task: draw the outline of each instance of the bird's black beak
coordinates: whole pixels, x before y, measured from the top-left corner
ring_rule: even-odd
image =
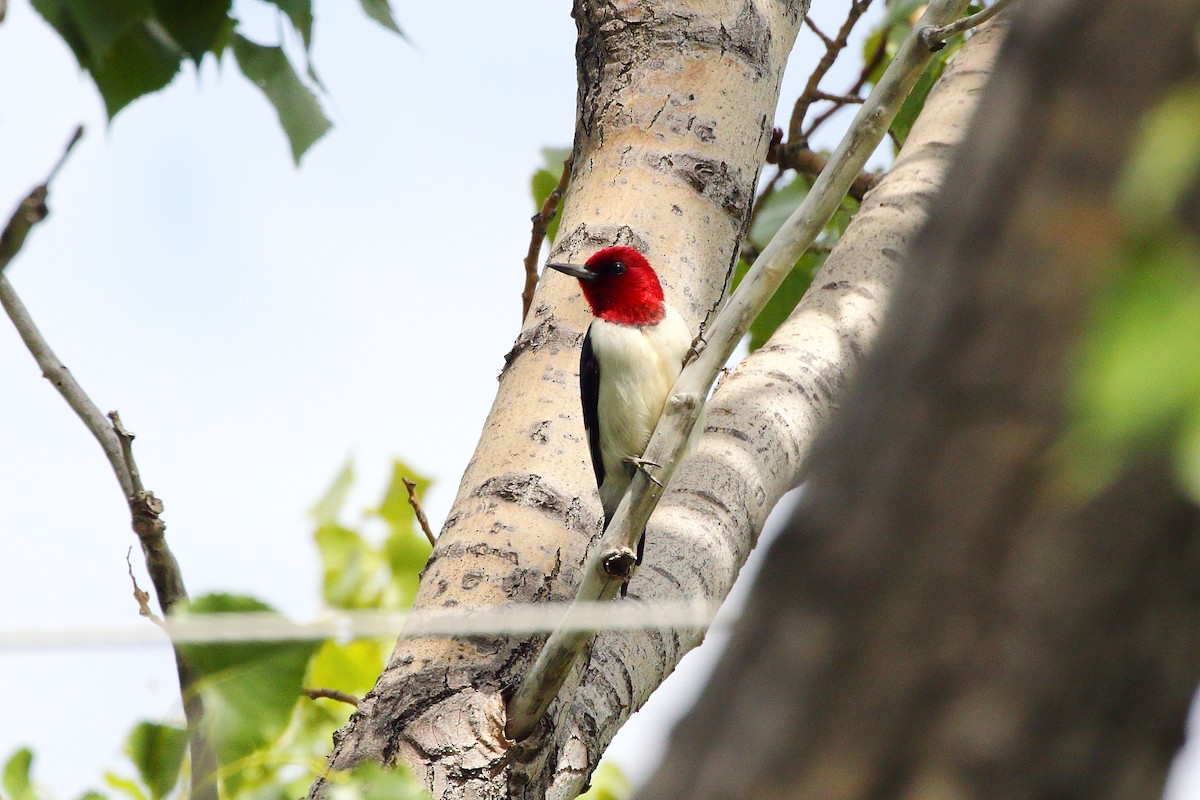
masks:
[[[576,278],[582,281],[591,281],[596,279],[597,275],[593,272],[584,266],[571,264],[559,263],[552,263],[548,262],[545,266]]]

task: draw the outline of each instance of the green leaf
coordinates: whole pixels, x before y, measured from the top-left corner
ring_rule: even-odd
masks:
[[[535,213],[539,213],[546,200],[557,186],[561,178],[566,159],[570,157],[572,151],[568,148],[543,148],[542,153],[545,165],[537,170],[531,178],[531,187],[534,203]],[[547,239],[551,244],[555,240],[561,215],[562,207],[560,203],[547,227]]]
[[[181,650],[198,675],[197,684],[205,705],[205,724],[216,747],[221,764],[226,767],[272,743],[283,733],[296,706],[309,660],[321,645],[319,640],[248,642],[180,645]],[[273,611],[269,606],[253,598],[226,594],[212,594],[197,598],[183,614],[198,614]],[[225,778],[231,794],[236,792],[238,777],[235,772]]]
[[[896,0],[889,7],[885,16],[883,24],[889,26],[899,23],[904,23],[907,27],[910,17],[923,6],[927,4],[928,0]]]
[[[752,352],[765,344],[778,327],[787,319],[811,284],[814,275],[824,261],[825,255],[807,252],[801,258],[751,325],[749,347]],[[749,267],[744,261],[740,261],[735,272],[735,286],[745,274]]]
[[[219,43],[226,40],[234,22],[229,15],[233,0],[154,0],[154,9],[159,20],[171,36],[197,64],[206,52],[220,52]],[[105,6],[108,2],[98,3],[93,0],[86,0],[90,5]]]
[[[385,653],[381,644],[376,640],[362,639],[343,644],[332,641],[326,641],[311,662],[306,683],[311,686],[337,689],[361,696],[372,687],[383,669]]]
[[[417,473],[400,460],[394,459],[392,465],[392,475],[382,501],[375,513],[387,523],[393,531],[413,531],[416,525],[416,514],[409,501],[407,488],[404,483],[405,477],[413,481],[418,499],[427,490],[431,483],[429,479]]]
[[[805,176],[795,175],[791,181],[781,187],[777,187],[762,203],[755,215],[753,224],[748,234],[751,242],[761,251],[806,196],[811,184]]]
[[[88,790],[79,796],[78,800],[108,800],[108,798],[101,792],[94,790]]]
[[[289,19],[295,29],[301,36],[306,50],[311,48],[313,21],[312,0],[266,0],[281,10]]]
[[[395,20],[388,0],[359,0],[364,12],[372,19],[384,27],[394,32],[402,37],[406,38],[403,32],[398,25]]]
[[[400,764],[390,769],[373,762],[367,762],[349,772],[332,772],[327,777],[329,782],[328,795],[329,800],[427,800],[430,796],[404,765]]]
[[[153,20],[134,27],[114,43],[103,63],[92,67],[92,76],[104,100],[110,120],[127,105],[144,95],[160,90],[171,82],[178,71],[184,54],[162,26]]]
[[[1187,190],[1194,185],[1200,166],[1200,88],[1194,84],[1187,84],[1169,94],[1156,108],[1144,116],[1141,130],[1118,186],[1117,197],[1123,219],[1135,230],[1145,232],[1171,223],[1176,208]]]
[[[945,47],[936,52],[896,115],[890,129],[900,144],[907,140],[912,127],[924,106],[929,94],[945,69],[947,59],[961,48],[964,38],[959,36],[948,41]]]
[[[1129,265],[1122,271],[1118,282],[1100,303],[1080,371],[1082,413],[1090,428],[1105,446],[1123,447],[1138,440],[1165,434],[1190,414],[1200,393],[1200,359],[1196,356],[1200,333],[1200,282],[1194,266],[1200,262],[1200,249],[1185,241],[1161,241],[1135,246]]]
[[[120,776],[110,772],[104,774],[104,781],[112,788],[120,792],[133,800],[148,800],[147,796],[140,786],[135,781]]]
[[[136,725],[127,738],[126,751],[136,768],[144,784],[150,789],[153,800],[159,800],[169,794],[176,784],[188,745],[188,731],[183,728],[143,721]]]
[[[382,557],[369,546],[358,532],[335,524],[319,526],[315,534],[323,569],[323,594],[325,602],[333,607],[347,609],[373,607],[378,601],[378,596],[386,576],[381,574],[385,566]]]
[[[69,45],[81,67],[89,72],[101,94],[110,120],[133,100],[168,85],[177,73],[184,54],[163,26],[149,15],[149,5],[145,14],[141,14],[139,3],[123,0],[110,9],[108,3],[94,3],[89,0],[33,0],[35,7]]]
[[[308,149],[331,128],[331,124],[324,114],[315,96],[300,79],[281,48],[257,44],[236,33],[232,43],[235,58],[243,74],[263,92],[274,107],[290,144],[294,160],[297,165]]]
[[[81,68],[89,69],[91,61],[90,52],[84,36],[68,6],[67,0],[32,0],[32,5],[49,25],[50,24],[69,46]]]
[[[135,27],[141,27],[153,18],[153,8],[149,0],[106,0],[100,3],[93,0],[66,0],[65,5],[75,22],[88,50],[88,61],[84,66],[89,69],[95,69],[104,63],[115,43]]]
[[[328,525],[335,524],[355,479],[353,464],[349,459],[340,470],[323,496],[310,510],[310,514],[319,525]]]
[[[1176,469],[1180,485],[1193,501],[1200,504],[1200,402],[1197,402],[1184,422],[1177,442],[1176,453]]]
[[[26,748],[20,748],[10,757],[4,766],[2,782],[7,800],[33,800],[36,796],[31,779],[31,770],[33,758],[32,750]]]
[[[392,575],[385,601],[385,607],[397,609],[406,608],[412,604],[418,589],[420,574],[427,563],[432,549],[430,544],[423,534],[411,530],[394,532],[385,541],[385,549]]]

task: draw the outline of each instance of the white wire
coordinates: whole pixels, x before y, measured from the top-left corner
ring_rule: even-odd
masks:
[[[410,613],[367,611],[328,612],[309,622],[297,623],[273,613],[245,613],[190,615],[168,619],[162,628],[144,620],[135,625],[85,628],[0,629],[0,651],[72,647],[97,647],[181,643],[300,640],[334,638],[343,642],[354,638],[438,636],[526,635],[558,630],[626,631],[652,629],[702,629],[712,627],[719,604],[701,600],[689,602],[611,602],[524,604],[469,610],[452,608],[426,610]]]

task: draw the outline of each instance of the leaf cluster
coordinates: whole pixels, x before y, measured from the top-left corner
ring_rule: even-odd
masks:
[[[314,776],[323,769],[334,731],[348,721],[352,706],[332,699],[311,699],[302,692],[305,687],[332,689],[360,697],[370,689],[381,672],[392,642],[380,639],[362,639],[345,642],[329,639],[293,641],[246,641],[180,645],[197,677],[196,687],[205,707],[204,726],[218,753],[221,794],[227,800],[286,800],[304,795]],[[327,605],[341,609],[396,611],[410,606],[431,547],[417,524],[402,478],[412,477],[419,497],[431,483],[397,460],[378,507],[367,509],[356,523],[344,522],[344,508],[355,477],[348,463],[311,511],[323,570],[322,593]],[[125,739],[125,752],[136,771],[133,777],[110,772],[104,776],[109,791],[132,800],[159,800],[187,795],[189,733],[182,724],[145,720],[134,726]],[[331,777],[332,797],[352,800],[359,797],[422,798],[427,794],[405,770],[386,771],[372,766]],[[269,604],[245,595],[218,593],[197,597],[182,614],[274,613]],[[23,748],[9,759],[3,773],[4,797],[10,800],[44,800],[30,778],[33,753]],[[106,794],[92,791],[79,800],[105,800]]]
[[[297,165],[308,148],[330,129],[331,124],[323,111],[312,86],[321,86],[309,59],[313,33],[312,0],[268,0],[289,22],[300,43],[308,80],[302,79],[281,43],[261,44],[244,36],[230,0],[32,0],[34,7],[70,47],[81,68],[91,77],[102,97],[110,120],[136,99],[164,88],[177,76],[186,60],[198,66],[206,56],[220,60],[226,51],[231,51],[242,74],[264,94],[276,111]],[[367,16],[402,36],[387,0],[359,0]]]
[[[1170,94],[1147,118],[1128,163],[1116,197],[1122,238],[1112,281],[1101,294],[1093,310],[1091,324],[1075,378],[1074,426],[1064,447],[1073,471],[1071,481],[1085,490],[1106,484],[1131,460],[1165,452],[1173,462],[1179,487],[1200,503],[1200,137],[1200,84],[1189,84]]]

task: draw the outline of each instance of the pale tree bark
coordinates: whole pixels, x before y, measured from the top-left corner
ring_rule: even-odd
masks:
[[[1003,31],[993,23],[969,41],[949,64],[892,168],[869,196],[817,275],[812,289],[766,345],[748,357],[719,384],[708,406],[708,426],[696,451],[684,463],[656,512],[648,534],[646,564],[631,583],[631,595],[647,601],[705,598],[716,601],[725,598],[773,506],[801,479],[811,441],[832,410],[841,389],[871,343],[909,243],[924,222],[929,201],[941,185],[952,154],[964,134],[996,54]],[[548,797],[572,797],[616,731],[676,666],[680,658],[704,639],[701,630],[602,633],[594,642],[588,666],[571,703],[561,707],[550,747],[540,756],[556,760],[551,770],[536,760],[529,783],[553,778]]]
[[[663,280],[668,298],[695,330],[718,302],[728,282],[770,136],[782,70],[808,4],[803,0],[714,0],[664,3],[639,0],[600,3],[578,0],[573,11],[579,28],[580,83],[574,165],[554,258],[579,262],[604,245],[632,244],[647,254]],[[571,599],[580,580],[579,568],[602,520],[580,419],[577,378],[578,345],[590,318],[574,282],[556,274],[544,280],[502,374],[497,398],[421,583],[415,608],[476,608],[510,603]],[[504,696],[536,653],[538,641],[483,638],[400,640],[382,676],[336,739],[330,765],[345,769],[367,760],[410,764],[439,797],[521,797],[527,772],[516,769],[494,775],[514,755],[504,735]],[[314,797],[324,790],[320,780],[313,787]]]
[[[1048,0],[1020,5],[981,109],[914,247],[880,340],[813,453],[805,501],[769,556],[731,647],[698,705],[676,732],[666,761],[640,798],[821,798],[825,800],[980,798],[1153,798],[1160,793],[1200,671],[1199,512],[1179,496],[1163,463],[1145,460],[1091,498],[1081,498],[1060,470],[1072,358],[1080,346],[1088,308],[1112,272],[1121,224],[1109,203],[1142,114],[1180,80],[1197,80],[1195,43],[1200,7],[1196,0]]]
[[[869,198],[822,270],[811,293],[768,345],[737,369],[717,388],[709,412],[710,425],[697,453],[684,466],[651,526],[647,567],[633,580],[632,595],[650,599],[723,598],[778,498],[797,483],[813,433],[876,331],[900,256],[923,220],[928,200],[940,183],[953,146],[960,139],[996,50],[998,32],[979,36],[952,62],[894,167]],[[529,650],[513,651],[490,643],[490,659],[471,646],[401,642],[388,672],[401,677],[387,690],[390,704],[403,705],[399,723],[374,710],[371,727],[359,720],[341,737],[335,765],[348,766],[366,758],[389,761],[398,756],[422,769],[438,794],[504,792],[502,778],[488,787],[486,775],[503,759],[497,708],[461,710],[464,707],[447,682],[462,680],[463,691],[474,702],[486,697],[529,660]],[[520,748],[509,767],[507,791],[514,796],[573,798],[583,788],[611,736],[703,635],[696,630],[600,636],[582,678],[570,683],[533,746]],[[514,352],[514,367],[529,358],[525,375],[546,375],[552,384],[534,392],[548,407],[550,395],[564,405],[517,428],[535,440],[565,429],[567,445],[558,442],[556,456],[569,449],[584,469],[583,503],[593,497],[580,430],[573,437],[569,427],[578,426],[573,339],[581,334],[586,316],[569,338],[558,328],[566,323],[542,296]],[[548,537],[559,549],[566,527],[541,514],[546,504],[580,526],[580,501],[564,501],[531,473],[524,484],[510,466],[502,483],[481,470],[483,490],[464,491],[455,507],[476,503],[479,527],[490,519],[483,542],[462,541],[450,536],[458,524],[453,513],[440,547],[454,547],[453,558],[471,560],[499,555],[491,549],[497,532],[514,510],[525,515],[525,532],[548,524],[558,529]],[[427,588],[436,575],[444,604],[462,603],[462,587],[475,590],[486,574],[480,566],[454,580],[459,563],[436,564],[425,575]],[[573,564],[566,552],[548,564],[553,583],[536,580],[534,599],[566,599]],[[491,749],[466,769],[437,762],[473,749]],[[520,570],[501,590],[518,594],[537,572]],[[504,408],[510,423],[528,413],[530,394]],[[461,656],[470,665],[448,680],[445,660]],[[554,373],[531,359],[562,356],[568,363]],[[606,182],[577,175],[571,185],[581,193]],[[429,714],[422,691],[448,701]],[[558,301],[575,304],[574,286],[559,287]],[[609,167],[640,168],[637,158],[618,158]],[[586,110],[588,69],[582,71],[581,108]],[[425,717],[415,734],[405,728],[411,718]],[[630,237],[633,231],[617,227],[611,238]],[[488,432],[500,429],[490,421],[481,451],[488,452]],[[652,169],[647,192],[662,182]],[[474,770],[471,783],[451,776]],[[483,492],[491,492],[488,504],[477,504]],[[407,662],[417,648],[427,656]],[[506,450],[488,455],[499,464]],[[492,581],[505,572],[493,567]]]

